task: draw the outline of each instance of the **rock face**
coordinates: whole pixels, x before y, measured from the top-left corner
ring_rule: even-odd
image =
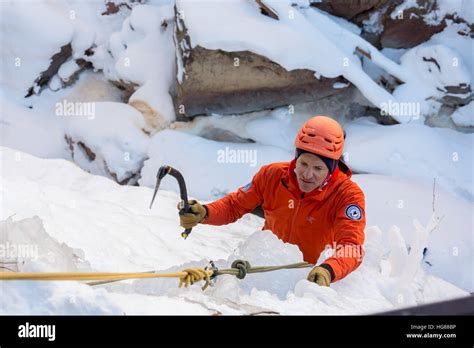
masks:
[[[472,93],[471,86],[467,84],[463,83],[456,86],[446,86],[445,89],[446,93],[442,100],[443,105],[454,107],[462,106],[470,103],[473,98]]]
[[[388,0],[335,0],[323,0],[320,2],[312,2],[311,5],[312,6],[336,16],[344,18],[352,21],[359,25],[362,20],[367,18],[373,11],[382,6],[388,2]]]
[[[417,0],[418,7],[412,7],[405,9],[393,18],[390,16],[398,4],[393,4],[387,8],[383,21],[384,29],[380,38],[382,47],[391,48],[412,48],[428,40],[433,35],[443,30],[446,26],[445,20],[441,20],[438,24],[430,24],[426,23],[424,17],[428,14],[436,10],[436,2],[428,0]]]
[[[343,18],[355,24],[362,29],[361,36],[362,37],[376,47],[381,49],[380,38],[383,27],[382,19],[387,10],[387,7],[394,3],[399,3],[401,0],[319,0],[315,0],[311,2],[311,6],[331,14],[335,16]]]
[[[340,92],[344,88],[333,88],[336,81],[349,85],[343,77],[333,79],[324,77],[316,78],[314,71],[302,69],[288,71],[278,64],[263,56],[248,51],[232,52],[227,52],[220,50],[211,50],[198,46],[191,49],[190,38],[187,33],[185,23],[177,17],[180,22],[176,27],[176,41],[178,65],[178,82],[174,102],[178,121],[189,117],[212,113],[231,114],[255,111],[293,104],[314,101]]]
[[[79,73],[84,69],[91,65],[83,59],[74,60],[77,67],[69,76],[66,76],[62,79],[58,77],[58,73],[62,65],[68,61],[72,60],[72,50],[71,43],[60,47],[59,51],[51,57],[49,67],[36,78],[33,84],[29,89],[25,97],[29,97],[35,94],[39,94],[44,87],[48,85],[54,90],[56,90],[62,87],[72,84],[76,79]],[[56,84],[58,84],[56,88],[52,87],[51,83],[53,82],[56,77]],[[89,50],[85,52],[86,55],[91,54]]]
[[[186,76],[183,82],[177,86],[177,95],[175,101],[175,107],[178,112],[179,117],[216,113],[242,113],[277,107],[290,104],[313,101],[339,92],[341,90],[332,88],[335,82],[344,82],[344,78],[334,79],[323,78],[316,79],[313,71],[300,69],[289,72],[277,64],[262,56],[246,51],[229,53],[219,50],[208,50],[197,46],[189,52],[189,57],[185,64]],[[239,61],[239,66],[234,65],[235,61]]]
[[[28,97],[35,94],[35,90],[39,91],[43,87],[48,84],[48,83],[54,75],[56,75],[61,65],[67,61],[72,55],[72,50],[70,42],[69,44],[65,45],[60,48],[59,52],[52,56],[50,65],[47,70],[43,71],[39,77],[35,80],[33,85],[28,91],[25,97]]]
[[[468,23],[462,18],[462,14],[446,14],[437,18],[438,2],[431,0],[416,0],[417,7],[413,6],[406,8],[399,14],[395,14],[394,19],[391,15],[396,8],[397,4],[392,4],[388,6],[383,18],[383,25],[384,29],[380,38],[382,47],[391,48],[412,48],[430,39],[435,34],[444,30],[447,25],[447,21],[451,21],[455,23],[466,23],[471,31],[465,35],[473,36],[474,25]],[[458,33],[463,36],[466,33]]]
[[[462,14],[446,14],[439,18],[434,15],[439,7],[437,0],[418,0],[410,2],[405,0],[323,0],[319,2],[310,3],[312,6],[336,16],[344,18],[363,28],[361,36],[368,40],[378,48],[412,48],[430,39],[433,35],[442,31],[446,28],[446,20],[451,20],[456,23],[467,22],[461,18]],[[374,21],[370,25],[378,24],[379,30],[375,35],[371,29],[368,33],[365,21],[374,16]],[[399,5],[404,5],[401,12],[393,13]],[[471,37],[474,27],[470,25],[471,29]]]

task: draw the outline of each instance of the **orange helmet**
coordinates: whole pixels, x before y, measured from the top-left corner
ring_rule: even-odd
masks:
[[[342,128],[338,122],[326,116],[315,116],[305,122],[298,134],[295,141],[296,148],[302,149],[312,153],[336,160],[339,160],[343,152],[344,140],[344,134]]]

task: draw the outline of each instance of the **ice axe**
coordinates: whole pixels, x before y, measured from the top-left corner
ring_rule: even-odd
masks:
[[[181,200],[184,202],[184,207],[179,211],[179,215],[181,215],[192,212],[192,211],[189,205],[186,187],[184,179],[181,173],[177,170],[169,166],[165,165],[159,168],[157,175],[157,181],[155,187],[154,193],[150,205],[150,209],[151,209],[156,195],[162,179],[168,174],[174,177],[178,182],[180,193]],[[184,230],[181,235],[185,240],[191,232],[192,228],[189,228]]]

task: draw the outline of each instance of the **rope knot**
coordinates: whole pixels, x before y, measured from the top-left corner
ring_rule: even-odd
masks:
[[[247,261],[238,259],[238,260],[233,261],[232,265],[231,263],[231,268],[234,269],[235,269],[239,272],[238,275],[236,275],[238,279],[244,279],[251,267],[250,263]]]

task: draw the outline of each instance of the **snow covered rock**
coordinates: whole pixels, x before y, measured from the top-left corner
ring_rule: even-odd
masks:
[[[100,14],[104,16],[114,15],[120,12],[121,11],[131,10],[134,5],[136,5],[136,1],[134,0],[106,0],[105,3],[105,11]]]
[[[426,117],[437,113],[441,105],[437,100],[440,93],[435,89],[442,85],[443,96],[458,97],[465,101],[470,92],[470,81],[460,78],[464,70],[462,62],[450,68],[443,63],[455,57],[457,52],[444,47],[420,47],[406,54],[406,59],[399,65],[383,54],[375,47],[359,36],[359,32],[342,20],[311,7],[298,6],[289,1],[265,0],[265,4],[281,15],[276,19],[262,15],[258,6],[252,2],[234,0],[216,6],[212,0],[201,3],[182,1],[177,1],[176,24],[177,33],[176,37],[178,76],[178,97],[175,103],[177,114],[188,115],[210,113],[212,109],[206,110],[201,106],[198,111],[188,110],[195,103],[180,99],[188,82],[199,88],[206,76],[223,76],[209,79],[209,84],[225,80],[209,93],[211,98],[240,83],[243,79],[241,70],[249,68],[248,63],[240,54],[247,51],[263,57],[289,71],[312,71],[317,80],[342,77],[355,85],[370,104],[380,109],[384,116],[390,116],[400,123],[424,121]],[[361,56],[368,58],[374,64],[398,80],[400,84],[395,93],[374,81],[361,65]],[[195,50],[199,52],[213,51],[224,59],[224,65],[212,58],[208,68],[193,68],[188,72],[186,66],[194,64],[198,59],[192,55]],[[433,59],[443,62],[441,74],[428,72],[418,76],[421,66],[425,71]],[[233,111],[226,101],[239,97],[239,93],[246,90],[239,87],[217,103]],[[205,106],[214,103],[197,93],[189,93],[189,99],[204,100]],[[417,110],[405,112],[399,107],[405,104],[417,105]],[[282,96],[276,105],[283,105],[292,103]],[[250,80],[254,85],[260,80],[254,71]],[[200,78],[188,78],[194,72],[204,71]],[[255,98],[260,102],[267,94],[258,92]],[[205,21],[214,24],[209,26],[199,25]],[[242,104],[247,106],[249,98],[245,97]],[[424,54],[429,51],[430,55],[423,60]],[[331,86],[338,89],[340,82]],[[289,56],[289,51],[299,53]],[[450,74],[458,67],[456,73]],[[286,45],[280,44],[283,39]]]
[[[453,21],[459,23],[464,22],[472,25],[472,2],[461,0],[441,0],[437,1],[429,0],[405,0],[400,4],[396,2],[390,5],[385,13],[383,23],[383,31],[381,37],[381,46],[387,48],[411,48],[429,40],[431,36],[444,30],[448,24]]]
[[[0,94],[0,100],[2,107],[0,144],[44,158],[61,158],[71,160],[88,172],[109,177],[121,183],[135,184],[147,153],[148,134],[151,130],[140,113],[128,104],[100,100],[120,99],[103,77],[87,72],[81,76],[75,88],[56,92],[44,91],[44,100],[35,99],[35,107],[29,108],[13,102],[4,94]]]
[[[146,150],[149,138],[146,133],[146,124],[142,115],[137,110],[126,104],[107,102],[91,103],[91,113],[86,117],[80,115],[66,118],[65,138],[74,161],[80,165],[84,170],[109,177],[122,184],[133,184],[137,182],[141,168],[146,157]]]
[[[472,100],[470,103],[462,107],[459,107],[451,116],[452,119],[457,126],[464,127],[474,127],[474,103]]]
[[[86,65],[85,59],[95,40],[95,33],[79,14],[81,10],[72,3],[50,3],[46,1],[38,1],[34,2],[1,2],[1,13],[3,25],[5,31],[1,36],[1,46],[7,49],[2,50],[2,60],[1,83],[9,87],[13,96],[17,99],[39,93],[41,89],[49,84],[53,90],[60,88],[63,84],[67,84],[74,74]]]
[[[381,35],[381,46],[387,48],[409,48],[414,47],[428,40],[434,34],[443,30],[446,25],[445,23],[439,23],[432,26],[424,21],[424,16],[433,11],[436,6],[436,2],[429,0],[423,0],[421,1],[405,1],[400,5],[393,3],[386,11],[383,22],[384,29]]]
[[[170,95],[168,92],[161,94],[160,93],[166,90],[161,88],[159,80],[149,80],[142,86],[138,88],[129,98],[128,104],[140,112],[141,112],[147,125],[147,127],[152,134],[158,131],[169,127],[171,123],[175,118],[173,103]]]
[[[341,77],[329,78],[322,76],[317,72],[307,69],[289,69],[276,62],[257,48],[257,40],[251,40],[253,36],[267,35],[265,39],[270,47],[263,50],[276,50],[278,32],[284,33],[285,27],[279,20],[272,19],[261,14],[258,5],[252,2],[232,1],[218,4],[212,1],[194,2],[178,1],[176,9],[176,54],[178,63],[177,90],[175,105],[178,116],[183,117],[215,113],[226,114],[249,112],[291,104],[313,101],[341,92],[341,88],[334,88],[335,83],[342,82],[344,87],[348,86],[347,81]],[[226,32],[232,37],[206,38],[197,24],[211,19],[216,22],[213,26],[216,30]],[[288,44],[294,45],[292,37],[288,37]],[[236,33],[240,37],[232,44],[233,38]],[[259,27],[250,29],[251,24]]]
[[[471,75],[469,69],[469,62],[465,63],[458,51],[452,49],[443,45],[436,45],[422,44],[409,50],[400,58],[402,67],[408,71],[417,71],[417,79],[411,79],[406,83],[396,87],[393,93],[394,97],[399,101],[401,105],[419,105],[419,110],[413,114],[418,118],[422,115],[436,114],[442,105],[447,105],[452,106],[463,105],[470,101],[472,97],[471,88]]]
[[[108,41],[94,49],[94,53],[89,59],[95,69],[102,70],[106,77],[122,89],[126,91],[125,100],[143,114],[146,122],[153,132],[167,127],[175,118],[173,102],[170,94],[174,88],[175,65],[174,56],[173,34],[174,30],[172,5],[165,2],[159,6],[143,5],[134,6],[129,16],[123,21],[121,30],[111,34]]]

